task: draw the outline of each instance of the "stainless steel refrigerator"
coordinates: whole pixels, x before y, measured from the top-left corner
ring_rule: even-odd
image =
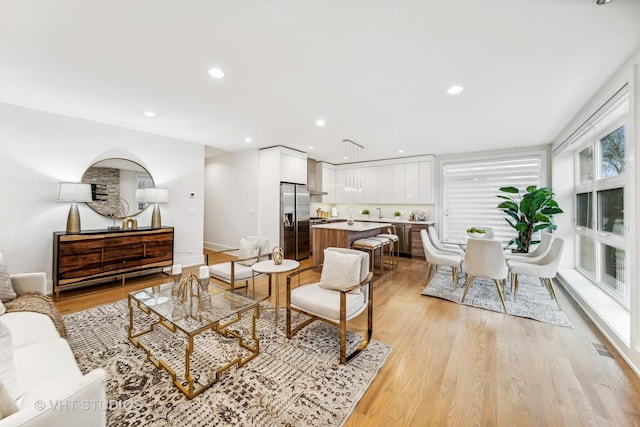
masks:
[[[283,249],[285,258],[300,260],[310,257],[310,243],[309,245],[310,231],[309,219],[310,213],[310,197],[308,188],[303,185],[285,183],[281,183],[280,191],[281,201],[280,245]]]

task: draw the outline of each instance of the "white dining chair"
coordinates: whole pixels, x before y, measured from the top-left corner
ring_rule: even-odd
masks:
[[[463,295],[461,301],[463,303],[474,279],[478,277],[490,279],[494,281],[505,313],[507,312],[503,294],[500,284],[502,281],[502,287],[506,287],[506,282],[508,271],[501,242],[497,240],[487,239],[476,239],[470,238],[467,243],[464,260],[465,266],[465,272],[467,276],[466,283],[466,287]]]
[[[554,238],[553,234],[549,233],[542,233],[540,242],[533,251],[524,253],[518,252],[506,253],[505,256],[508,262],[511,258],[512,259],[525,262],[529,259],[533,259],[541,257],[545,255],[548,251]]]
[[[420,233],[426,260],[428,264],[423,286],[426,288],[429,284],[429,280],[433,267],[442,266],[447,266],[452,268],[452,281],[454,288],[457,284],[457,272],[459,267],[461,267],[462,257],[458,254],[440,251],[435,248],[429,238],[426,230],[422,229]]]
[[[434,247],[439,250],[443,252],[448,252],[456,254],[464,258],[464,251],[459,247],[448,246],[441,242],[439,238],[436,229],[432,226],[428,226],[428,235]]]
[[[511,260],[508,264],[509,269],[514,278],[514,302],[516,297],[518,288],[519,275],[525,275],[534,277],[538,277],[546,288],[550,295],[556,302],[559,309],[560,307],[554,287],[552,279],[556,276],[562,254],[563,245],[564,243],[563,239],[557,238],[553,240],[550,248],[544,256],[538,259],[524,261]]]

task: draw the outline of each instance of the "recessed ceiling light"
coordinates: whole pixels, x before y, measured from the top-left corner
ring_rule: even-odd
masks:
[[[397,150],[397,153],[401,154],[404,153],[404,150]]]
[[[308,149],[312,150],[316,147],[313,146],[309,146]]]
[[[447,91],[448,94],[453,95],[458,94],[462,92],[464,88],[461,86],[451,86]]]
[[[316,123],[316,126],[321,127],[323,127],[326,123],[324,119],[320,118],[318,119],[317,119],[315,123]]]
[[[213,67],[215,68],[209,68],[208,72],[210,76],[217,79],[221,79],[223,78],[225,74],[224,73],[221,69]]]
[[[244,139],[244,142],[248,144],[251,143],[252,143],[252,138],[247,137],[247,138]]]
[[[145,111],[143,114],[148,117],[154,117],[157,115],[154,112],[150,111]]]

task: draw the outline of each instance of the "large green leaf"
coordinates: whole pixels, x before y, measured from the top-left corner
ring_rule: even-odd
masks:
[[[542,223],[534,226],[533,231],[534,232],[548,228],[553,226],[553,224],[549,223]]]
[[[503,192],[515,194],[519,193],[519,191],[517,188],[510,186],[506,187],[500,187],[500,189],[499,190]]]
[[[500,203],[498,206],[499,209],[503,209],[512,210],[516,212],[518,211],[518,206],[515,202],[511,201],[507,201]]]
[[[523,222],[519,222],[515,224],[515,227],[519,232],[523,232],[527,230],[528,224]]]
[[[551,222],[550,218],[547,216],[540,213],[539,213],[535,215],[535,221],[538,222]]]
[[[536,191],[537,187],[538,186],[528,186],[526,189],[527,192],[532,193]]]
[[[546,207],[540,212],[546,215],[553,215],[557,214],[564,213],[563,210],[558,207]]]

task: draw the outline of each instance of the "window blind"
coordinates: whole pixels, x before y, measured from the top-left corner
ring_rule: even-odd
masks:
[[[515,236],[515,230],[506,222],[504,213],[496,208],[501,201],[497,196],[506,194],[499,191],[499,187],[510,186],[518,188],[523,194],[528,186],[533,185],[540,186],[541,160],[539,156],[530,156],[504,159],[454,163],[448,163],[443,166],[444,177],[443,194],[444,219],[443,224],[443,240],[451,242],[466,242],[466,230],[471,227],[482,228],[490,227],[493,231],[494,238],[501,241],[505,244]]]

